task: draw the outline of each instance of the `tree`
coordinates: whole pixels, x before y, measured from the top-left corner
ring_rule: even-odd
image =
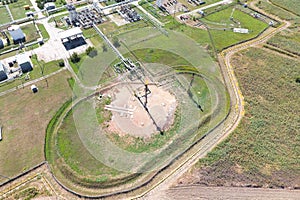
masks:
[[[121,46],[119,42],[118,38],[114,37],[113,39],[113,43],[114,47],[116,47],[117,48]]]
[[[106,52],[108,50],[106,45],[104,44],[103,43],[102,48],[103,52]]]
[[[71,58],[71,62],[76,63],[78,63],[80,60],[81,59],[79,55],[75,52],[71,55],[70,60]]]
[[[96,51],[95,47],[93,47],[89,46],[86,50],[86,54],[91,57],[95,57],[97,54],[97,49]]]

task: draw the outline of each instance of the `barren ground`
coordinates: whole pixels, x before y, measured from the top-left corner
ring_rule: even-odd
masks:
[[[123,108],[131,112],[132,110],[132,114],[125,114],[122,112],[112,111],[113,115],[110,124],[109,130],[115,132],[119,133],[121,135],[129,134],[138,137],[144,137],[146,138],[151,137],[152,134],[157,132],[157,127],[153,124],[153,120],[149,117],[151,115],[159,127],[163,130],[168,130],[172,124],[174,120],[174,115],[176,108],[176,101],[175,96],[164,90],[154,85],[150,85],[149,88],[151,92],[148,96],[148,100],[147,107],[149,111],[150,115],[146,112],[145,108],[142,106],[137,97],[132,94],[127,87],[123,86],[113,89],[113,100],[110,106],[113,108]],[[139,87],[139,95],[144,95],[144,88],[141,84],[142,87]],[[140,99],[145,103],[145,99],[144,97]]]

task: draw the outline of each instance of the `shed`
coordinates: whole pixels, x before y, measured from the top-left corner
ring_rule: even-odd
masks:
[[[56,8],[55,3],[51,2],[46,3],[44,4],[44,8],[47,10],[52,10]]]
[[[8,77],[6,73],[5,69],[1,61],[0,62],[0,82],[6,80]]]
[[[19,28],[14,30],[9,30],[9,32],[13,40],[14,44],[18,44],[26,41],[25,35],[24,35],[23,31]]]
[[[0,49],[4,48],[4,44],[1,38],[0,39]]]
[[[33,93],[37,93],[38,91],[38,89],[36,85],[31,85],[31,89]]]
[[[29,5],[25,5],[23,6],[24,10],[30,10],[30,6]]]
[[[17,60],[18,64],[21,69],[22,73],[26,73],[33,70],[32,64],[30,59],[28,55],[24,53],[22,54],[17,55]]]
[[[233,32],[237,33],[248,34],[249,32],[249,30],[244,28],[233,28]]]

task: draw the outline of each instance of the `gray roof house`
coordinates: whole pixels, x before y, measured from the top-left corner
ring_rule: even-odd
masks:
[[[19,27],[18,29],[9,31],[10,34],[13,40],[13,43],[16,44],[22,43],[26,41],[26,40],[25,36],[23,32]]]

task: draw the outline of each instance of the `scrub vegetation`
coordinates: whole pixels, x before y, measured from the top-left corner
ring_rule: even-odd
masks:
[[[280,188],[290,187],[295,188],[299,186],[300,166],[300,149],[298,145],[300,141],[299,122],[299,115],[300,109],[298,101],[300,97],[300,87],[296,80],[299,75],[296,69],[300,63],[294,60],[284,59],[279,56],[260,49],[252,48],[237,54],[233,58],[232,66],[235,66],[235,71],[246,102],[245,107],[246,113],[241,123],[235,131],[223,142],[219,145],[205,158],[199,161],[194,169],[197,176],[198,183],[209,185],[240,186]]]

